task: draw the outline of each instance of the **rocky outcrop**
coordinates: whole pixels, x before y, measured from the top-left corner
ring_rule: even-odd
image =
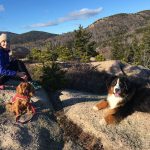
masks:
[[[102,143],[105,150],[121,150],[119,149],[128,150],[146,150],[150,149],[150,135],[148,131],[150,130],[149,121],[150,123],[150,114],[146,112],[140,112],[136,111],[131,115],[126,118],[118,124],[114,125],[106,125],[105,121],[104,120],[104,115],[107,110],[108,109],[97,111],[93,111],[93,107],[98,101],[103,99],[107,97],[106,96],[94,95],[89,93],[85,93],[77,91],[67,90],[63,90],[65,91],[61,91],[60,100],[61,100],[65,115],[66,115],[68,119],[74,122],[75,124],[83,129],[83,131],[97,138],[100,138]]]
[[[78,81],[85,84],[83,90],[88,86],[87,82],[96,81],[95,84],[89,84],[91,85],[89,89],[92,93],[97,84],[104,84],[111,76],[104,78],[108,74],[113,76],[119,75],[123,75],[122,69],[121,71],[120,66],[121,65],[128,78],[132,80],[139,85],[139,89],[138,95],[134,97],[139,99],[144,103],[141,103],[143,110],[137,109],[133,113],[129,115],[125,118],[119,123],[115,125],[107,125],[104,120],[104,116],[107,111],[107,109],[97,111],[93,110],[93,106],[99,101],[106,98],[106,93],[101,92],[102,88],[99,90],[99,94],[96,95],[89,92],[81,92],[81,90],[64,90],[60,91],[59,96],[59,100],[61,101],[62,109],[64,110],[64,114],[67,118],[69,120],[77,126],[81,128],[84,132],[98,139],[100,144],[102,144],[105,150],[121,150],[119,149],[128,150],[146,150],[150,149],[150,135],[148,131],[150,130],[149,121],[150,123],[150,100],[149,102],[150,94],[150,89],[149,82],[150,70],[147,69],[140,66],[132,66],[128,64],[124,64],[119,61],[107,61],[103,62],[93,62],[89,64],[92,67],[99,72],[105,72],[102,75],[93,73],[84,70],[91,70],[89,68],[83,67],[87,69],[79,69],[78,65],[72,72],[78,76],[78,78],[74,78],[74,82],[77,83]],[[143,97],[140,97],[140,92],[142,92]],[[78,89],[79,84],[78,83],[75,88]],[[98,78],[95,80],[93,80],[93,77]],[[74,77],[72,73],[70,77]],[[91,75],[89,78],[86,76]],[[140,87],[143,86],[143,88]]]
[[[127,64],[120,62],[122,61],[116,60],[108,60],[110,61],[94,62],[90,63],[90,65],[94,67],[100,72],[105,71],[107,73],[115,75],[122,75],[123,73],[120,67],[120,65],[123,69],[123,70],[127,76],[132,77],[143,79],[150,79],[150,70],[141,66],[136,66],[132,65],[125,63]]]
[[[9,82],[9,86],[7,83],[7,87],[3,90],[0,90],[0,101],[1,99],[0,108],[0,149],[5,150],[22,150],[26,149],[31,150],[49,150],[47,149],[57,150],[61,149],[63,146],[62,132],[56,120],[54,115],[54,111],[52,106],[49,102],[49,100],[46,94],[43,89],[36,91],[36,96],[32,98],[33,104],[36,108],[36,114],[31,120],[31,121],[25,124],[16,123],[14,117],[14,115],[6,111],[4,106],[2,102],[4,101],[8,101],[14,96],[15,92],[15,87],[10,86],[10,85],[14,85],[18,83],[15,83]]]
[[[117,76],[124,75],[125,72],[126,77],[127,75],[129,79],[139,84],[145,84],[150,83],[150,69],[146,68],[142,67],[144,66],[138,66],[132,65],[125,63],[120,62],[122,61],[116,60],[111,60],[107,61],[97,62],[92,62],[89,64],[90,66],[95,68],[97,71],[101,72],[105,72],[114,76]]]
[[[57,92],[51,97],[50,101],[43,89],[36,91],[36,96],[32,98],[33,103],[37,109],[37,114],[33,117],[31,121],[26,124],[16,124],[14,120],[14,116],[6,111],[3,102],[11,99],[15,93],[15,86],[19,83],[8,82],[5,90],[0,90],[0,149],[5,150],[25,150],[23,149],[36,150],[57,150],[61,149],[66,150],[106,150],[146,150],[150,149],[150,136],[149,132],[150,128],[149,124],[150,120],[150,103],[149,99],[150,95],[150,87],[148,83],[144,90],[140,90],[146,94],[140,99],[144,102],[142,107],[146,106],[146,111],[137,110],[119,123],[115,125],[106,125],[104,119],[104,115],[107,109],[95,111],[91,108],[99,101],[106,98],[106,93],[103,92],[106,87],[105,82],[113,76],[121,74],[120,65],[122,65],[124,71],[131,79],[133,78],[135,82],[144,83],[143,85],[149,81],[149,70],[138,66],[131,66],[127,64],[123,64],[118,61],[107,61],[96,63],[81,66],[77,64],[72,70],[72,66],[65,66],[69,73],[67,74],[70,79],[70,85],[75,84],[74,88],[79,88],[80,90],[64,90]],[[81,89],[86,90],[89,92],[81,92],[82,90]],[[79,85],[83,85],[82,89]],[[92,94],[100,92],[98,94]]]

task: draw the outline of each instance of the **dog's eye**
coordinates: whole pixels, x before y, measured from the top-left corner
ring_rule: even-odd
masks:
[[[120,87],[126,89],[127,91],[127,86],[126,82],[122,82],[124,83],[120,83]]]
[[[111,85],[114,86],[118,83],[116,82],[118,81],[114,80]]]
[[[121,83],[118,85],[122,88],[125,86],[123,85],[125,84]]]

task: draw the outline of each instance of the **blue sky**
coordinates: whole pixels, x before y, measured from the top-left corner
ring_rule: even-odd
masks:
[[[78,28],[80,24],[84,27],[86,27],[91,24],[97,20],[101,18],[120,13],[135,13],[144,10],[150,10],[150,0],[0,0],[0,31],[8,31],[16,33],[23,33],[34,30],[41,31],[46,31],[46,32],[59,34],[68,32],[73,31]]]

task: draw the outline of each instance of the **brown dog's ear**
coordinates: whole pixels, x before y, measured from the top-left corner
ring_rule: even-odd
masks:
[[[16,89],[16,93],[19,94],[23,94],[23,90],[22,85],[24,83],[20,83],[17,87]]]

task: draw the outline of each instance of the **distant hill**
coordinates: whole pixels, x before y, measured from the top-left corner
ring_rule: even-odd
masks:
[[[136,31],[137,29],[145,27],[150,25],[150,10],[145,10],[147,11],[143,11],[133,14],[126,14],[124,13],[111,16],[101,19],[98,20],[89,26],[88,25],[87,30],[91,32],[93,36],[93,40],[97,42],[98,43],[102,43],[102,42],[115,37],[121,34],[130,34]]]
[[[47,32],[39,31],[32,31],[21,34],[17,34],[9,32],[5,32],[4,30],[4,32],[0,31],[0,33],[8,33],[9,37],[10,37],[12,45],[13,44],[22,44],[30,42],[34,42],[40,40],[45,40],[52,37],[56,36],[58,34],[52,34]]]
[[[98,47],[103,45],[114,38],[115,38],[120,35],[129,36],[131,36],[130,37],[134,35],[138,36],[143,34],[143,32],[149,28],[150,24],[150,10],[146,10],[133,14],[129,14],[123,13],[114,15],[100,19],[96,21],[87,27],[86,30],[92,33],[92,40],[96,42]],[[59,44],[65,44],[69,42],[74,40],[74,32],[69,32],[64,34],[63,34],[50,39],[47,41],[51,41],[52,43]]]
[[[18,34],[10,32],[4,31],[0,31],[0,35],[2,33],[7,33],[8,35],[11,39],[16,36],[18,35]]]
[[[17,35],[13,37],[12,37],[11,41],[13,44],[17,44],[20,43],[18,44],[22,43],[33,42],[40,40],[45,40],[52,37],[56,36],[56,34],[46,33],[48,32],[36,31],[31,31],[29,32]]]
[[[96,42],[97,44],[97,46],[99,46],[105,42],[117,37],[117,36],[122,35],[126,36],[127,35],[131,35],[138,34],[136,35],[143,33],[146,29],[146,28],[150,26],[150,10],[144,10],[146,11],[137,12],[139,13],[129,14],[123,13],[114,15],[100,19],[96,21],[87,27],[86,30],[92,33],[92,40]],[[71,33],[68,33],[58,36],[51,40],[63,44],[61,43],[66,43],[72,40],[73,40],[74,34],[74,32],[69,32]],[[143,29],[144,27],[144,31]]]

